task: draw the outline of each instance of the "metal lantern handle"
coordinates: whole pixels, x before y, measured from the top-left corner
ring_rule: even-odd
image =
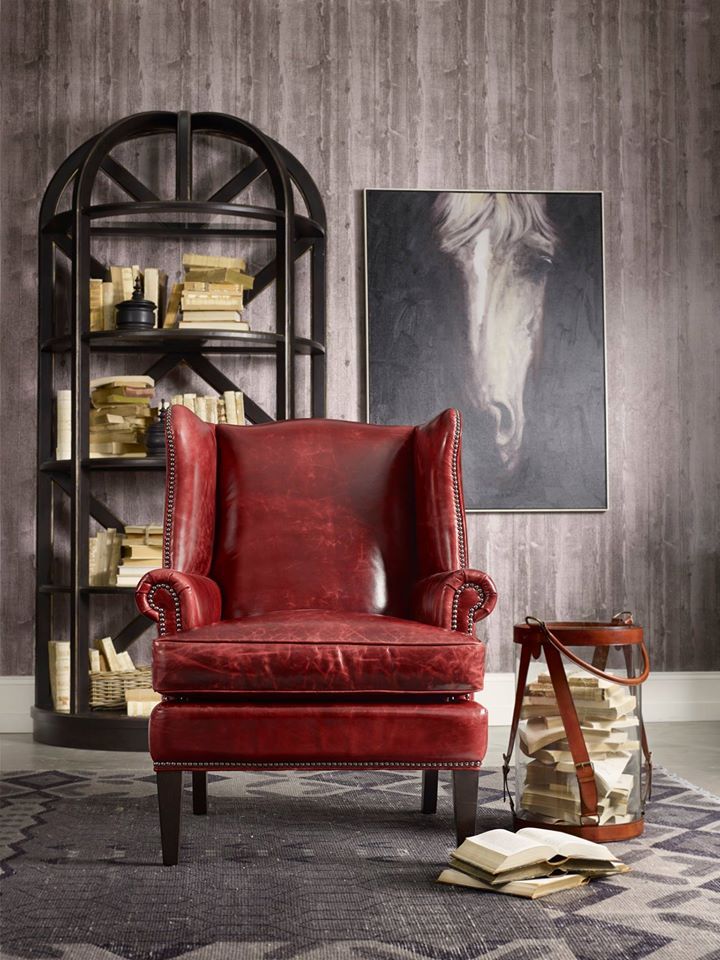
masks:
[[[524,622],[529,626],[538,626],[546,639],[558,653],[565,656],[577,665],[598,677],[607,681],[629,687],[639,686],[648,678],[650,671],[649,657],[643,640],[640,644],[640,648],[643,660],[643,669],[640,675],[633,677],[623,677],[604,672],[581,658],[574,653],[552,634],[544,621],[528,615]]]

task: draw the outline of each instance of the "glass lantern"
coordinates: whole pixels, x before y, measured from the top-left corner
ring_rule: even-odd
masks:
[[[641,627],[632,623],[630,614],[617,615],[611,622],[543,622],[530,617],[513,629],[516,648],[516,700],[511,737],[504,769],[506,780],[512,749],[516,751],[515,801],[511,800],[516,828],[531,826],[562,830],[602,842],[625,839],[642,834],[645,802],[649,793],[651,768],[641,711],[641,686],[650,670]]]

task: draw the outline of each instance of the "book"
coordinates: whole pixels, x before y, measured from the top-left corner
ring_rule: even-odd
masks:
[[[56,396],[56,445],[55,452],[56,460],[70,460],[72,451],[72,423],[71,390],[58,390]]]
[[[161,303],[164,286],[167,280],[167,274],[154,267],[146,267],[144,271],[144,297],[155,304],[155,322],[154,326],[157,328],[159,324],[158,319],[161,314],[162,303]]]
[[[142,443],[108,442],[100,442],[94,445],[90,452],[90,457],[137,457],[141,458],[147,456],[146,449]]]
[[[128,651],[117,652],[117,656],[120,667],[123,672],[133,672],[135,669],[135,665]]]
[[[102,285],[103,328],[105,330],[110,330],[115,329],[115,311],[114,286],[112,282],[104,281]]]
[[[125,691],[128,716],[144,717],[148,717],[157,703],[161,702],[162,696],[151,689],[139,688],[132,688]]]
[[[123,668],[116,651],[111,637],[98,638],[95,643],[96,648],[100,650],[105,658],[111,672],[123,672]]]
[[[177,317],[180,307],[183,288],[183,283],[173,283],[169,297],[163,322],[163,328],[174,328],[177,323]]]
[[[210,282],[205,280],[195,281],[184,279],[184,291],[199,292],[213,292],[243,294],[244,287],[242,283],[226,282]]]
[[[89,283],[89,328],[90,332],[100,331],[104,329],[103,292],[103,279],[90,278]]]
[[[123,538],[122,555],[124,563],[131,559],[133,560],[154,559],[162,552],[162,545],[154,546],[144,543],[136,543],[130,542],[125,538]]]
[[[154,388],[155,382],[152,378],[146,375],[115,375],[95,378],[90,381],[90,391],[110,386],[125,387],[145,387]]]
[[[70,713],[70,643],[65,641],[48,641],[48,658],[51,693],[54,711],[61,713]]]
[[[202,310],[183,311],[181,319],[181,323],[212,324],[216,322],[227,322],[248,323],[243,321],[240,312],[235,309],[204,309]]]
[[[525,875],[532,877],[540,875],[536,872],[541,869],[546,876],[558,870],[565,872],[581,872],[583,867],[590,867],[595,871],[602,868],[608,874],[617,873],[623,866],[604,845],[558,831],[539,828],[524,828],[515,833],[501,829],[492,830],[466,839],[452,854],[453,865],[468,864],[501,882],[511,872],[514,879],[520,879],[518,872],[523,868],[529,872]]]
[[[183,292],[181,299],[181,304],[183,311],[199,311],[223,309],[234,310],[241,312],[244,308],[242,295],[217,292]]]
[[[564,874],[556,876],[534,878],[509,882],[501,886],[493,886],[453,868],[449,868],[442,871],[437,880],[440,883],[459,886],[532,899],[537,899],[553,893],[582,886],[590,882],[588,877],[576,874]]]
[[[158,547],[154,554],[139,559],[123,558],[120,572],[124,574],[136,571],[139,567],[146,570],[151,564],[151,569],[156,569],[162,566],[162,547]]]
[[[238,424],[237,413],[237,409],[235,395],[234,391],[226,391],[223,393],[223,397],[225,404],[226,423],[231,424]]]
[[[565,727],[560,719],[549,725],[543,718],[538,719],[532,718],[520,729],[519,734],[521,747],[525,753],[532,755],[538,750],[557,741],[565,736]]]
[[[199,268],[221,268],[236,269],[242,271],[246,270],[246,264],[245,260],[235,257],[207,255],[194,253],[187,253],[183,255],[182,261],[183,269],[188,270]]]
[[[254,277],[238,269],[232,268],[190,268],[185,271],[184,281],[192,284],[201,283],[216,285],[236,284],[244,289],[252,289],[254,285]]]
[[[220,321],[209,323],[199,323],[182,320],[178,324],[178,328],[183,329],[192,329],[196,331],[211,333],[215,331],[248,332],[251,326],[246,322],[228,321]]]

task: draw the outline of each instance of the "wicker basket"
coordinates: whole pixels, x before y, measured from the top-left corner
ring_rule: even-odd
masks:
[[[127,689],[134,688],[152,688],[151,668],[143,666],[132,671],[118,672],[90,672],[90,707],[94,709],[117,710],[124,710],[126,706],[125,694]]]

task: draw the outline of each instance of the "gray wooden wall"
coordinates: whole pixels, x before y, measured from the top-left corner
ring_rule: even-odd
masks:
[[[670,670],[720,668],[718,633],[719,328],[718,319],[718,172],[711,151],[720,115],[709,99],[718,79],[718,3],[709,0],[203,0],[5,0],[2,9],[2,364],[2,650],[0,674],[31,673],[33,620],[36,217],[45,183],[65,155],[87,137],[125,114],[148,109],[219,110],[245,117],[288,146],[315,175],[329,213],[329,415],[357,419],[363,410],[361,189],[370,186],[461,188],[601,189],[605,191],[611,509],[605,514],[474,515],[469,518],[472,561],[496,577],[502,599],[487,626],[491,670],[511,668],[511,624],[523,615],[588,618],[631,607],[647,628],[655,668]],[[160,516],[157,493],[144,492],[148,480],[135,478],[105,491],[130,522]],[[246,382],[266,400],[262,365],[254,363]]]

